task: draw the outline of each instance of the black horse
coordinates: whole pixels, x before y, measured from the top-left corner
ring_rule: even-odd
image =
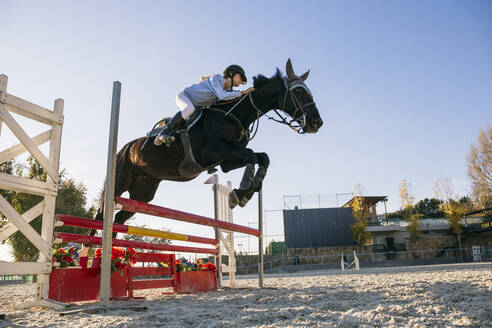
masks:
[[[202,172],[213,169],[219,165],[224,173],[246,166],[243,178],[239,189],[234,189],[229,196],[231,207],[238,205],[244,206],[261,187],[269,164],[269,156],[265,153],[258,153],[246,147],[252,136],[249,127],[258,121],[260,117],[273,109],[280,118],[278,122],[288,125],[299,133],[316,133],[323,123],[310,91],[304,83],[309,74],[309,70],[299,77],[294,72],[289,58],[286,65],[287,76],[283,76],[278,69],[275,75],[270,78],[260,75],[253,78],[255,91],[236,100],[217,104],[203,110],[202,116],[188,132],[183,142],[178,138],[170,147],[153,145],[153,137],[147,143],[145,136],[127,143],[118,153],[116,159],[115,196],[120,196],[127,190],[131,199],[146,202],[152,201],[161,180],[180,181],[190,181]],[[135,213],[122,210],[115,215],[115,223],[123,223]],[[184,160],[192,156],[195,165],[183,166]],[[96,214],[96,219],[103,220],[103,203]],[[289,120],[278,113],[277,108],[291,116]],[[254,172],[256,163],[259,169]]]

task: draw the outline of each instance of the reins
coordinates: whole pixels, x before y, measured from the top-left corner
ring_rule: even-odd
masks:
[[[282,100],[279,104],[281,109],[285,108],[287,97],[290,94],[291,101],[295,108],[295,112],[291,115],[292,119],[289,121],[285,115],[285,117],[280,114],[277,109],[272,109],[280,119],[280,120],[268,115],[256,106],[253,100],[252,93],[245,95],[238,101],[227,111],[211,107],[207,109],[223,112],[225,117],[228,116],[232,117],[238,124],[241,129],[241,134],[238,140],[239,142],[244,136],[248,135],[248,142],[252,140],[257,134],[259,127],[260,116],[263,114],[269,119],[281,124],[287,125],[290,128],[300,134],[307,133],[303,130],[306,125],[306,113],[304,108],[315,104],[314,100],[306,104],[302,104],[294,93],[294,89],[299,88],[303,88],[312,98],[312,94],[311,92],[300,78],[298,78],[290,82],[286,77],[283,79],[285,86],[285,90],[284,94],[280,96]],[[246,130],[241,122],[232,112],[248,95],[251,104],[257,113],[257,117],[248,128]],[[296,117],[299,110],[302,114]]]

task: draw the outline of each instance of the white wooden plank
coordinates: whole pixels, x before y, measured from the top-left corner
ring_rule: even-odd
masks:
[[[0,101],[5,105],[6,109],[19,115],[50,125],[54,122],[62,124],[63,120],[63,116],[58,115],[52,111],[47,109],[43,107],[32,103],[8,93],[3,93]]]
[[[49,243],[41,238],[41,236],[35,231],[33,227],[28,224],[24,219],[8,202],[4,197],[0,195],[0,210],[7,218],[10,222],[17,226],[20,232],[41,252],[48,258],[52,255],[52,242],[50,239]]]
[[[22,214],[22,216],[26,222],[30,222],[37,217],[43,213],[44,205],[44,200],[38,204]],[[17,231],[18,229],[14,224],[10,223],[7,224],[0,229],[0,241],[2,241],[6,239],[11,235]]]
[[[222,272],[225,273],[234,273],[236,272],[236,268],[231,266],[228,266],[224,264],[222,266]]]
[[[57,185],[53,183],[35,180],[22,177],[15,176],[3,173],[0,173],[0,189],[11,190],[15,191],[43,196],[48,195],[57,195]]]
[[[54,181],[58,181],[58,173],[53,166],[49,161],[20,126],[6,109],[0,104],[0,117],[19,140],[34,157],[47,173],[52,177]]]
[[[6,94],[7,85],[8,81],[8,77],[6,75],[2,74],[0,76],[0,102],[2,98],[2,95]],[[2,123],[1,119],[0,122],[0,132],[1,134]]]
[[[8,82],[8,77],[6,75],[2,74],[0,76],[0,101],[1,103],[2,96],[5,95],[6,95],[7,86]]]
[[[49,274],[51,271],[51,263],[29,262],[12,262],[0,261],[0,275],[27,275],[38,274],[42,273]]]
[[[27,151],[27,150],[22,143],[20,143],[7,149],[1,152],[0,153],[0,164],[12,159],[22,154]],[[38,146],[45,143],[50,140],[51,136],[51,130],[48,130],[36,136],[31,139],[36,146]],[[1,120],[0,123],[1,125]]]
[[[44,240],[53,240],[54,220],[54,216],[56,201],[56,196],[47,196],[45,198],[45,205],[43,214],[43,218],[41,236]],[[50,143],[49,159],[57,173],[59,170],[60,149],[62,132],[62,126],[53,122]],[[49,292],[49,275],[38,275],[38,298],[47,300]],[[63,114],[64,101],[61,99],[56,99],[54,105],[54,112],[61,115]],[[52,253],[48,258],[41,254],[39,258],[39,262],[52,262]],[[47,179],[47,183],[58,183],[48,176]]]

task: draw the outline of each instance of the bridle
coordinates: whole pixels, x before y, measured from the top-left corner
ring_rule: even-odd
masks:
[[[291,116],[293,118],[289,120],[286,116],[282,116],[277,109],[272,109],[274,111],[280,119],[280,120],[270,116],[256,106],[253,100],[251,91],[249,94],[245,95],[230,108],[227,112],[223,110],[210,107],[209,109],[223,112],[225,116],[230,116],[236,121],[242,130],[239,138],[239,142],[244,136],[248,136],[248,142],[254,138],[259,128],[259,119],[261,115],[265,115],[268,118],[278,123],[286,125],[301,135],[307,132],[304,129],[307,123],[306,118],[307,115],[304,108],[315,104],[314,100],[303,105],[293,91],[297,88],[303,88],[312,98],[312,94],[301,78],[296,78],[290,81],[284,76],[283,81],[285,85],[285,90],[279,97],[279,105],[281,110],[285,111],[285,107],[288,95],[290,95],[291,101],[295,108],[294,112]],[[257,118],[248,129],[245,129],[240,120],[231,112],[247,97],[249,97],[250,102],[257,114]],[[298,111],[302,113],[298,117],[297,115]]]
[[[305,134],[304,128],[306,125],[306,113],[304,108],[315,104],[314,100],[305,104],[301,104],[294,92],[295,88],[301,88],[305,90],[311,97],[313,99],[311,91],[307,87],[302,79],[297,78],[289,82],[287,77],[284,77],[283,80],[286,88],[284,94],[279,97],[283,100],[279,102],[280,107],[284,112],[288,94],[290,94],[291,99],[295,109],[294,113],[290,116],[293,118],[288,121],[288,118],[283,116],[279,113],[277,109],[272,109],[280,118],[280,120],[274,118],[266,115],[268,118],[277,122],[288,126],[295,131],[300,134]],[[299,111],[302,113],[297,117],[296,117]]]

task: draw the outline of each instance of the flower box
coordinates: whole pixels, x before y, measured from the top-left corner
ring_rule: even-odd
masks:
[[[49,288],[49,299],[62,302],[74,302],[95,300],[99,300],[100,284],[100,268],[91,268],[69,267],[70,268],[53,269],[50,275]],[[116,299],[127,296],[127,270],[123,270],[123,274],[114,271],[111,276],[111,298]]]
[[[180,272],[177,272],[177,277],[176,281],[175,290],[178,293],[190,293],[212,291],[217,290],[217,285],[216,272],[210,271],[184,271]]]

